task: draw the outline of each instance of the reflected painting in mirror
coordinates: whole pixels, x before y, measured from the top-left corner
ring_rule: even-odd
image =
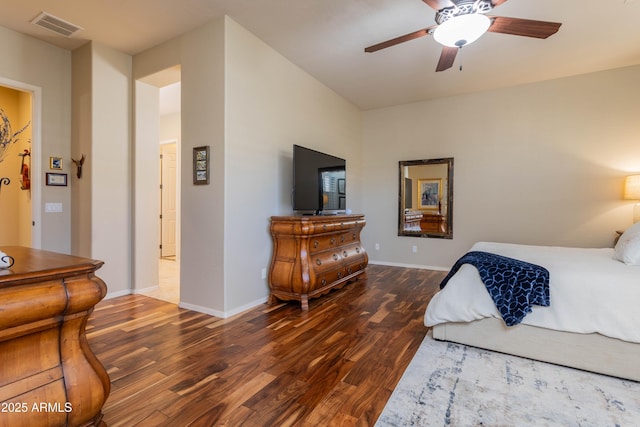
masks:
[[[403,161],[399,161],[399,210],[398,235],[405,236],[441,238],[453,239],[453,158],[434,159]]]

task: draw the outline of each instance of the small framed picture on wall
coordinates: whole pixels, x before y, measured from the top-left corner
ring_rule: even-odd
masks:
[[[62,170],[63,168],[63,159],[60,157],[50,157],[50,169],[53,170]]]
[[[67,186],[67,174],[61,173],[46,173],[46,185],[49,186]]]
[[[193,185],[208,185],[210,181],[210,154],[209,146],[202,146],[200,147],[195,147],[193,150]]]

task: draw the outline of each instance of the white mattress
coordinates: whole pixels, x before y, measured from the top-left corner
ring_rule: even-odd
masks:
[[[577,333],[596,333],[640,344],[640,266],[629,266],[615,259],[613,248],[601,248],[597,249],[533,246],[499,243],[478,242],[469,250],[490,252],[543,266],[550,271],[550,307],[535,306],[521,323],[545,328]],[[501,318],[475,267],[465,264],[433,298],[427,308],[424,321],[426,326],[449,322],[467,322],[488,317]]]

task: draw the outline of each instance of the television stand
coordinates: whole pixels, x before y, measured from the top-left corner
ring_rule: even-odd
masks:
[[[268,303],[273,304],[280,300],[300,300],[302,310],[308,310],[308,300],[325,294],[333,289],[340,288],[350,282],[357,280],[364,271],[368,263],[368,256],[360,240],[360,233],[366,223],[363,215],[331,215],[327,216],[272,216],[270,229],[274,246],[269,275],[270,294]]]

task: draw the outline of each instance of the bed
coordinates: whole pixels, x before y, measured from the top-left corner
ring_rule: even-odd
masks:
[[[640,258],[640,223],[621,235],[616,248],[574,248],[535,246],[488,242],[478,242],[469,250],[491,253],[520,260],[548,269],[550,302],[548,307],[534,306],[518,325],[507,326],[474,266],[463,264],[430,302],[425,313],[425,325],[431,328],[434,339],[450,341],[618,377],[640,381]]]

